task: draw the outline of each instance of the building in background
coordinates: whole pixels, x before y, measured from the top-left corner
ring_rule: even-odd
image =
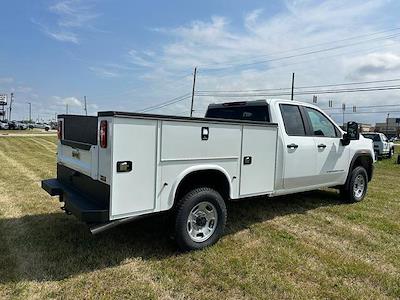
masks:
[[[373,132],[374,130],[374,126],[373,128],[372,124],[364,123],[359,123],[360,131],[361,132]]]
[[[386,118],[386,122],[378,123],[377,122],[375,128],[374,132],[380,132],[384,133],[387,137],[399,137],[400,131],[400,118],[388,118],[390,117]]]

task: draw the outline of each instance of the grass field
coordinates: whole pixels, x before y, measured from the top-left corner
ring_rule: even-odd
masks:
[[[357,204],[344,204],[334,190],[314,192],[271,199],[255,199],[228,204],[228,222],[225,236],[214,246],[205,250],[183,254],[176,252],[174,243],[169,238],[164,219],[156,217],[118,227],[97,236],[91,236],[83,224],[62,213],[57,200],[48,196],[40,187],[40,180],[55,176],[56,137],[0,137],[0,299],[49,298],[77,299],[84,298],[189,299],[240,299],[303,298],[400,299],[400,166],[394,164],[394,159],[378,161],[366,200]]]

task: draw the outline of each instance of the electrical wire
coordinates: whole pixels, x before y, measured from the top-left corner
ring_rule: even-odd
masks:
[[[340,86],[361,85],[369,84],[374,83],[378,83],[393,82],[400,81],[400,78],[397,78],[393,79],[380,80],[370,81],[355,82],[345,83],[329,84],[323,85],[319,85],[303,86],[295,87],[294,90],[301,89],[314,88],[335,87]],[[291,90],[291,88],[289,87],[282,87],[280,88],[259,89],[237,90],[198,90],[197,93],[228,93],[232,92],[236,93],[243,92],[257,92],[270,91],[287,90]]]
[[[362,38],[380,34],[388,32],[400,30],[400,27],[395,27],[393,28],[386,29],[379,31],[377,31],[372,33],[355,36],[337,40],[327,42],[319,43],[309,46],[296,48],[284,51],[270,53],[267,55],[256,56],[252,58],[255,59],[259,59],[271,56],[272,55],[279,54],[288,53],[301,50],[310,49],[320,46],[329,44],[333,44],[342,42],[350,40],[354,40]],[[211,66],[226,64],[224,63],[213,63],[215,64],[210,64],[200,65],[201,68],[206,68]],[[248,59],[238,59],[240,60],[236,60],[230,61],[231,64],[237,62],[235,63],[239,62],[248,61]]]
[[[313,54],[321,53],[336,50],[353,46],[361,44],[368,42],[384,40],[400,36],[400,33],[395,33],[387,36],[370,39],[365,40],[346,44],[332,47],[324,48],[316,50],[305,52],[298,54],[291,55],[274,58],[252,62],[241,64],[228,64],[224,67],[216,67],[202,68],[204,72],[204,70],[210,71],[217,70],[223,70],[240,66],[241,67],[245,67],[263,64],[271,62],[279,61],[298,57],[307,56]]]
[[[139,110],[139,112],[145,112],[150,111],[168,106],[185,100],[191,97],[191,94],[189,93],[185,93],[187,94],[182,95],[158,104],[144,108],[144,109]]]
[[[344,115],[345,114],[370,114],[385,113],[385,114],[388,113],[400,113],[400,110],[396,110],[398,111],[378,111],[362,112],[344,112]],[[338,114],[342,115],[343,114],[343,112],[336,112],[332,113],[329,113],[329,115],[334,114]]]
[[[313,90],[298,92],[294,95],[307,95],[314,94],[312,95],[325,94],[348,93],[361,92],[379,91],[394,90],[400,90],[400,85],[393,85],[389,86],[380,86],[360,88],[356,88],[325,90]],[[244,92],[238,93],[224,93],[226,94],[220,93],[205,93],[195,94],[196,96],[201,97],[222,97],[231,98],[252,97],[258,97],[287,96],[291,95],[291,92],[283,93],[260,93],[252,92],[248,93]]]

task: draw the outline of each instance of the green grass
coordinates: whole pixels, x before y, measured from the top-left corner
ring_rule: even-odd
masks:
[[[400,298],[400,201],[398,197],[400,186],[400,165],[394,164],[395,159],[377,161],[374,178],[370,185],[368,195],[362,203],[344,204],[335,190],[324,190],[270,199],[257,198],[228,204],[228,222],[225,236],[216,245],[202,251],[179,254],[169,236],[165,218],[154,217],[118,227],[97,236],[91,236],[84,225],[71,216],[62,213],[57,199],[49,197],[40,187],[39,180],[55,176],[56,137],[45,136],[41,137],[9,137],[0,139],[0,299],[53,298],[72,298],[197,299],[345,298],[352,299]]]

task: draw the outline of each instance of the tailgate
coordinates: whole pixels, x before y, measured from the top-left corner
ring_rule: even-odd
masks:
[[[61,126],[61,139],[58,146],[57,157],[57,162],[72,169],[88,176],[96,180],[98,176],[98,157],[97,134],[97,117],[72,115],[60,115],[58,119]]]

